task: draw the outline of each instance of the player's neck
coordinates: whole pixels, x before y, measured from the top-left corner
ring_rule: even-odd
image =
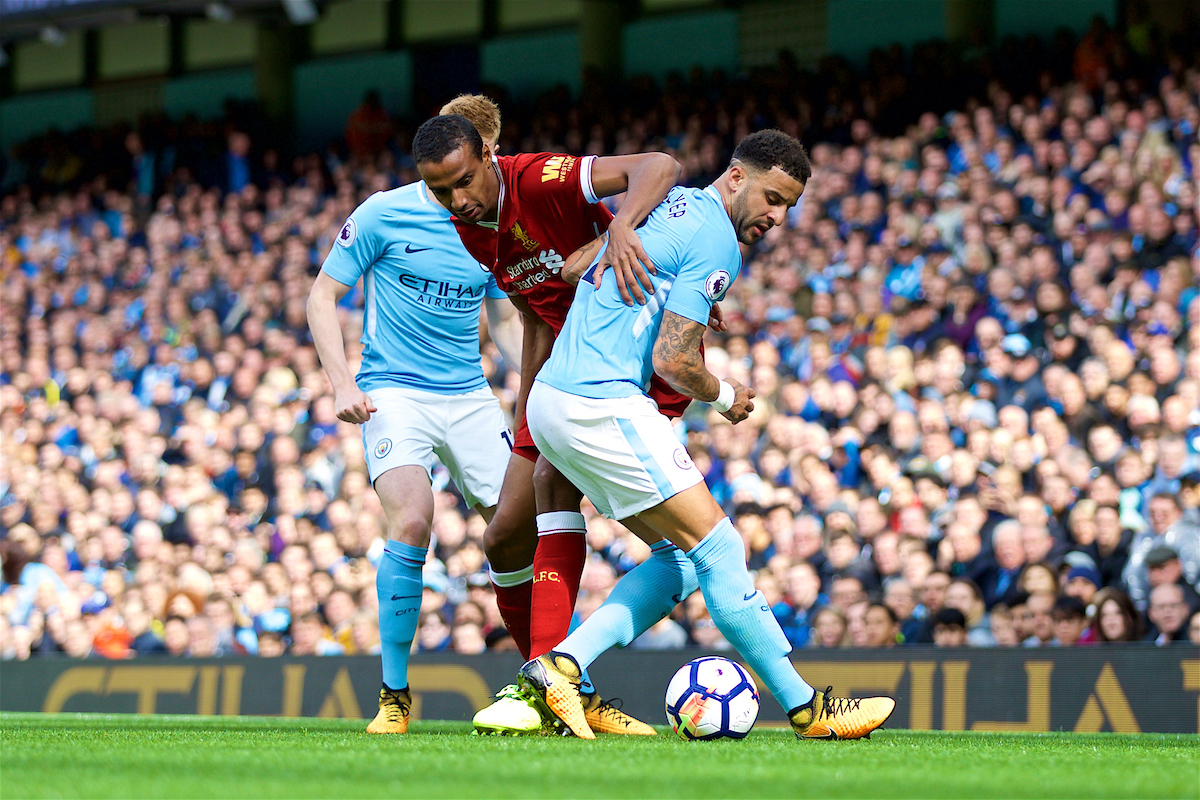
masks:
[[[733,193],[730,184],[730,170],[726,169],[710,186],[717,191],[720,196],[726,212],[732,215],[732,203]]]
[[[503,178],[499,170],[498,165],[494,157],[491,160],[492,169],[490,175],[495,184],[492,195],[495,199],[492,207],[483,217],[481,221],[495,224],[499,224],[499,218],[504,199],[504,191]]]

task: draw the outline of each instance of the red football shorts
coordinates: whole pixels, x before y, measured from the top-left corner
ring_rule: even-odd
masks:
[[[512,452],[532,462],[536,463],[539,456],[539,452],[531,436],[526,420],[523,418],[516,432]]]

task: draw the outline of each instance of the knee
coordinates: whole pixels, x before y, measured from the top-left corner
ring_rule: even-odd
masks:
[[[563,477],[546,458],[540,458],[534,467],[533,480],[536,497],[540,502],[544,497],[548,498],[555,490],[555,482]]]
[[[418,514],[401,514],[396,520],[388,519],[388,538],[418,547],[428,545],[430,536],[430,525],[428,520]]]
[[[582,495],[575,486],[547,460],[543,457],[538,460],[534,472],[534,487],[539,512],[544,511],[571,510],[577,512]]]
[[[509,516],[498,511],[486,528],[483,537],[483,541],[485,556],[494,561],[497,554],[502,554],[506,545],[513,537],[515,528]]]

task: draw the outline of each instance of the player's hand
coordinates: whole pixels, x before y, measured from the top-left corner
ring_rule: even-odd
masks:
[[[346,422],[358,424],[365,423],[376,410],[369,395],[356,386],[355,387],[335,392],[335,413],[339,419]]]
[[[728,330],[728,326],[723,319],[723,314],[718,304],[714,303],[711,307],[708,323],[708,327],[714,331],[719,332],[723,332]]]
[[[656,274],[657,270],[645,252],[639,238],[633,228],[625,223],[614,220],[607,231],[608,247],[598,263],[592,280],[597,290],[601,284],[601,274],[610,266],[614,267],[614,277],[617,282],[619,292],[626,305],[632,305],[635,299],[641,306],[647,302],[646,294],[653,294],[654,290],[650,275]]]
[[[729,380],[735,390],[735,400],[729,411],[722,413],[725,418],[735,424],[745,420],[754,409],[754,404],[752,400],[756,395],[755,390],[734,380]]]

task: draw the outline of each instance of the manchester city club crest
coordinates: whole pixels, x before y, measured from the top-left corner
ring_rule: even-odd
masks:
[[[392,443],[390,439],[384,438],[378,442],[374,449],[374,453],[377,458],[383,458],[392,450]]]

